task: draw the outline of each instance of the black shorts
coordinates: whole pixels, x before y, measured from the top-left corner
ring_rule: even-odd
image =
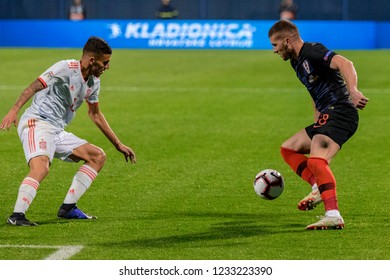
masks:
[[[356,131],[358,126],[359,118],[358,113],[356,108],[350,105],[346,104],[335,104],[337,105],[330,106],[320,114],[317,122],[305,128],[307,135],[312,139],[314,135],[319,134],[325,135],[329,137],[341,147]]]

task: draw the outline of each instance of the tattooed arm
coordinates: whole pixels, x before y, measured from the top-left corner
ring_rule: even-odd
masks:
[[[39,91],[43,89],[44,89],[44,85],[37,79],[28,86],[21,94],[13,106],[9,111],[5,117],[3,119],[0,125],[0,130],[5,130],[5,129],[9,130],[10,127],[13,122],[16,127],[18,123],[17,115],[20,110],[24,105],[26,103]]]

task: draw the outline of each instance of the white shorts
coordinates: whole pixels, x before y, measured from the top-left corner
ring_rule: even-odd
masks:
[[[25,119],[20,122],[18,126],[18,131],[19,137],[22,143],[27,163],[33,158],[39,156],[43,155],[47,156],[52,163],[53,158],[57,158],[61,160],[73,162],[68,156],[72,154],[73,150],[88,142],[85,140],[78,137],[71,133],[67,132],[60,128],[58,128],[47,122],[34,119]]]

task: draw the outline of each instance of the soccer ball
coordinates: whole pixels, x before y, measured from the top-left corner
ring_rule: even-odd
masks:
[[[253,186],[255,191],[258,196],[262,198],[267,200],[271,200],[275,199],[281,195],[284,189],[284,180],[282,175],[277,171],[273,169],[265,169],[257,174],[254,180]]]

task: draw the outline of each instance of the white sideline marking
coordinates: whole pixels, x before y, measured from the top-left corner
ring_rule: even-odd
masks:
[[[50,255],[45,258],[45,260],[64,260],[68,259],[79,252],[83,249],[83,246],[61,246],[57,251]]]
[[[0,248],[25,248],[46,249],[57,249],[57,251],[51,254],[44,259],[46,260],[64,260],[68,259],[79,252],[85,247],[81,246],[57,246],[37,245],[1,245],[0,243]]]

